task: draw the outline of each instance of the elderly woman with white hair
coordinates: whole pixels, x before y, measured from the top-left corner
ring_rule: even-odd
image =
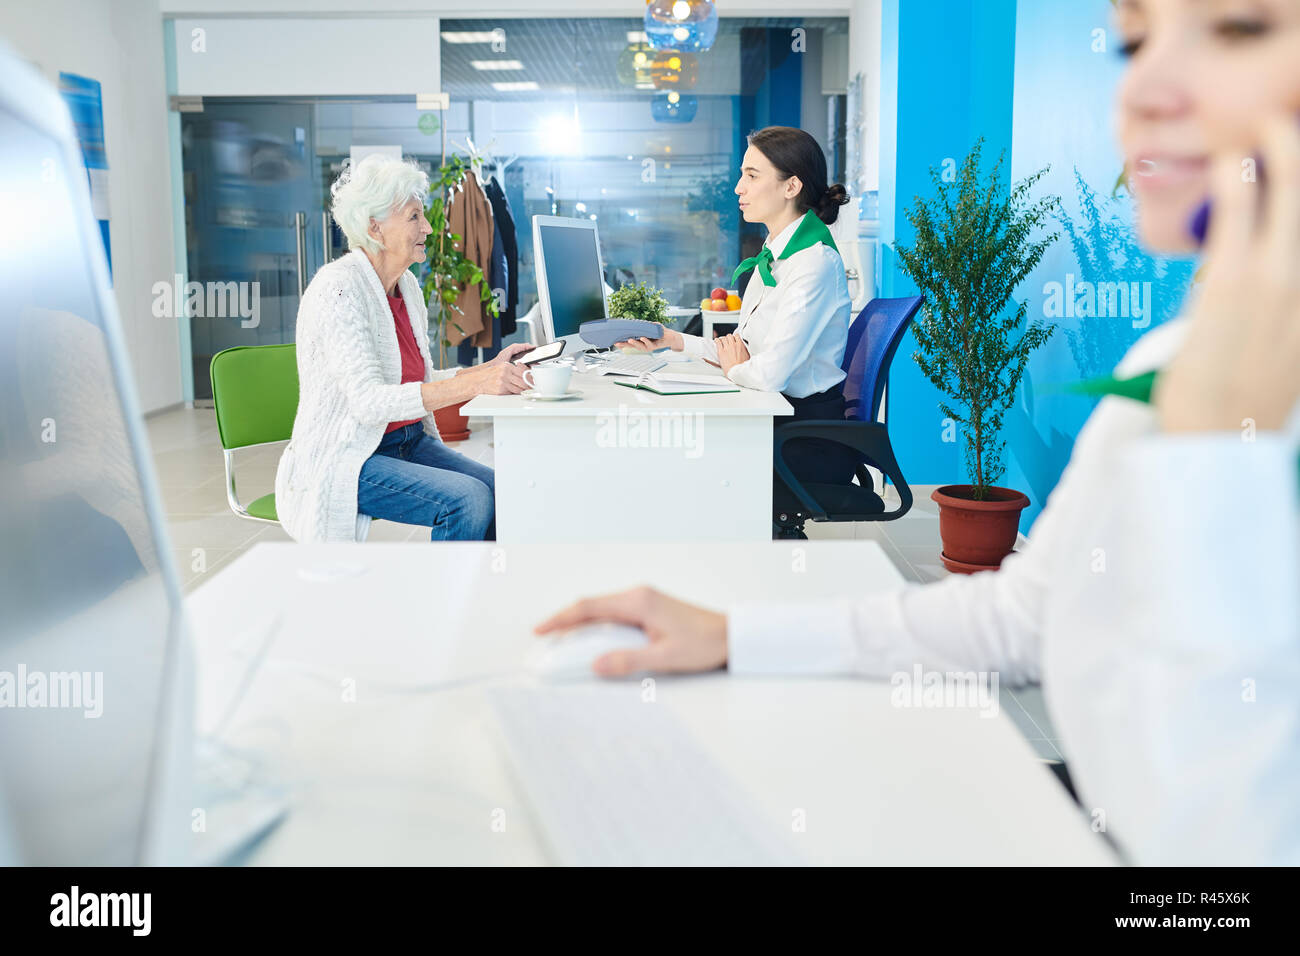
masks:
[[[430,527],[432,540],[494,539],[494,482],[492,469],[448,448],[440,439],[432,412],[482,394],[516,394],[526,389],[521,368],[511,361],[529,346],[511,345],[489,363],[467,369],[433,370],[429,352],[427,311],[418,280],[408,267],[425,260],[425,240],[432,230],[423,213],[429,177],[411,162],[373,154],[343,172],[332,187],[332,215],[348,240],[350,253],[318,270],[300,302],[296,332],[300,396],[291,439],[281,458],[276,479],[276,511],[286,531],[298,541],[362,540],[372,518]]]

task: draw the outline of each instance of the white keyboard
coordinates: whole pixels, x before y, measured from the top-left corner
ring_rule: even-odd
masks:
[[[667,364],[665,360],[651,353],[641,355],[633,354],[622,354],[610,357],[601,365],[596,370],[602,374],[620,374],[637,375],[658,370]]]
[[[502,728],[509,758],[559,864],[599,866],[699,865],[704,866],[797,865],[803,862],[781,839],[788,820],[763,820],[726,774],[698,746],[661,703],[643,703],[639,683],[625,682],[585,688],[506,687],[488,690],[488,698]]]

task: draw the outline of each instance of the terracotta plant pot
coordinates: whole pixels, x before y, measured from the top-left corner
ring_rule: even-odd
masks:
[[[972,499],[973,485],[950,485],[937,488],[930,496],[940,507],[940,534],[943,546],[942,560],[951,572],[964,573],[996,569],[1005,557],[1013,551],[1017,535],[1020,512],[1031,503],[1027,496],[1015,490],[993,486],[987,489],[987,498],[979,501]]]
[[[469,438],[471,432],[468,426],[468,418],[461,413],[466,401],[455,405],[442,407],[434,411],[435,420],[440,436],[444,442],[454,442],[463,441]]]

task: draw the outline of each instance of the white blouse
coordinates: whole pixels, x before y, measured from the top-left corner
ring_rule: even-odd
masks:
[[[743,296],[737,331],[747,344],[751,359],[732,368],[729,379],[744,387],[802,398],[824,391],[846,378],[841,368],[851,316],[851,304],[843,260],[837,251],[820,243],[772,263],[772,274],[778,285],[769,288],[755,270]],[[682,334],[686,353],[718,361],[715,343],[700,336]],[[776,235],[768,237],[766,244],[778,258],[801,221],[797,219]]]
[[[921,665],[938,672],[998,672],[1006,685],[1038,682],[1083,803],[1095,822],[1102,809],[1108,829],[1140,865],[1300,864],[1300,507],[1295,468],[1300,445],[1300,404],[1288,429],[1243,439],[1239,433],[1164,434],[1151,406],[1115,397],[1104,399],[1079,434],[1069,463],[1022,550],[1008,557],[1000,570],[817,604],[753,604],[729,609],[729,670],[741,674],[850,674],[886,678]],[[1180,321],[1164,325],[1139,340],[1117,371],[1123,377],[1164,366],[1176,352],[1186,326]],[[1226,495],[1206,490],[1227,483]]]

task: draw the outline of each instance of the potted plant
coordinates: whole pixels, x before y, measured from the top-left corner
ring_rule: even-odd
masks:
[[[625,284],[611,294],[608,299],[608,313],[610,318],[622,318],[652,321],[666,326],[669,322],[667,311],[668,305],[667,300],[660,289],[650,287],[642,282],[635,285]]]
[[[496,316],[498,306],[481,269],[454,246],[463,237],[450,231],[446,216],[446,201],[450,190],[461,183],[470,166],[462,159],[454,155],[442,166],[429,186],[430,201],[424,213],[433,230],[425,241],[426,257],[421,285],[428,309],[431,351],[435,340],[437,344],[437,368],[446,369],[447,349],[452,345],[447,335],[448,325],[461,329],[455,318],[463,311],[455,304],[465,289],[476,286],[489,314]],[[435,410],[435,420],[441,435],[445,441],[459,441],[469,438],[468,418],[462,414],[464,402]]]
[[[982,138],[963,162],[959,173],[950,183],[933,167],[930,173],[938,192],[927,201],[917,197],[907,215],[917,235],[910,248],[898,248],[899,261],[927,301],[913,330],[919,346],[913,357],[926,377],[948,397],[938,408],[961,429],[969,484],[941,486],[931,496],[939,505],[944,564],[952,571],[968,572],[997,568],[1014,547],[1021,512],[1030,502],[1023,493],[994,484],[1004,474],[1002,417],[1013,401],[1031,354],[1049,339],[1054,329],[1038,319],[1026,324],[1027,303],[1012,301],[1015,289],[1033,270],[1059,234],[1042,235],[1041,228],[1060,205],[1055,196],[1030,201],[1030,190],[1049,170],[1041,170],[1007,189],[1001,181],[1002,154],[986,178],[981,173]]]

